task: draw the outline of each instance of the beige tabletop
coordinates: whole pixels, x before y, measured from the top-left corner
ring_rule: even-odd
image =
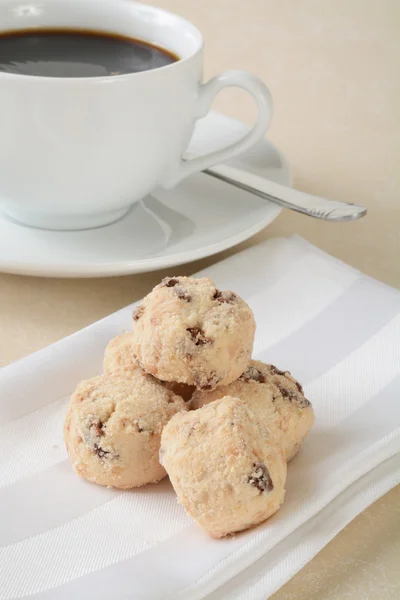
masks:
[[[203,31],[206,44],[205,78],[229,68],[249,69],[267,82],[274,98],[275,114],[269,137],[283,151],[292,167],[295,187],[328,197],[365,204],[369,211],[368,217],[358,222],[338,225],[320,222],[286,211],[269,227],[242,247],[271,236],[298,233],[324,250],[390,285],[400,286],[400,0],[230,0],[153,0],[155,4],[179,13],[191,20]],[[157,273],[106,279],[62,280],[0,275],[0,366],[16,360],[65,336],[139,298],[155,284],[163,274]],[[274,595],[274,600],[387,600],[400,598],[400,487],[379,500],[351,523],[297,575]],[[251,101],[240,92],[227,91],[216,100],[215,108],[251,124],[255,112]],[[191,273],[234,251],[174,269],[174,274]]]

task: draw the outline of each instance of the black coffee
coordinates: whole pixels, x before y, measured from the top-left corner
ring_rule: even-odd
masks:
[[[0,32],[0,72],[50,77],[98,77],[140,72],[165,66],[177,61],[178,57],[171,52],[143,41],[114,34],[93,31],[53,29]]]

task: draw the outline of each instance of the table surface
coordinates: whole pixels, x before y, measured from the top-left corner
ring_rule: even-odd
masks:
[[[205,78],[232,67],[249,70],[267,82],[274,98],[275,114],[269,137],[285,154],[293,170],[294,185],[302,190],[328,197],[361,203],[368,207],[368,217],[358,222],[343,224],[323,223],[286,211],[267,229],[240,247],[246,246],[271,236],[298,233],[324,250],[388,284],[400,287],[400,76],[400,2],[396,0],[301,0],[157,0],[150,2],[185,16],[199,26],[205,37]],[[166,273],[154,273],[106,279],[62,280],[0,275],[0,364],[6,364],[60,339],[143,296]],[[274,600],[398,599],[400,595],[399,569],[400,555],[400,490],[400,486],[387,494],[354,520],[299,573],[273,596]],[[256,115],[252,102],[238,90],[222,93],[216,101],[215,108],[250,124]],[[238,250],[233,250],[174,270],[174,275],[193,272]]]

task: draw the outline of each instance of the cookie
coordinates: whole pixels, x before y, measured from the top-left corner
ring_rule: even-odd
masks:
[[[136,487],[161,480],[166,474],[158,459],[161,433],[163,428],[172,416],[181,411],[187,411],[187,406],[183,399],[164,387],[162,384],[139,368],[134,368],[109,373],[80,383],[72,397],[67,410],[64,427],[64,437],[69,457],[76,472],[90,481],[103,485],[124,489]]]
[[[208,393],[196,391],[193,396],[189,407],[195,410],[226,395],[236,396],[245,401],[263,424],[267,425],[283,446],[285,450],[287,460],[290,461],[296,454],[314,421],[314,412],[311,404],[304,396],[302,387],[288,372],[284,372],[271,365],[267,365],[259,361],[251,361],[250,365],[237,381]]]
[[[110,342],[106,348],[104,356],[103,367],[105,373],[110,373],[125,368],[134,368],[137,364],[133,351],[133,334],[131,331],[115,337]],[[165,386],[176,394],[180,396],[186,401],[190,400],[194,391],[197,388],[182,383],[170,382],[164,382]]]
[[[179,500],[186,510],[210,536],[217,538],[252,527],[264,521],[278,510],[284,499],[286,475],[286,463],[284,451],[272,433],[260,423],[245,401],[230,397],[224,397],[196,411],[174,416],[163,430],[160,454],[160,460],[166,469]]]
[[[251,356],[255,331],[255,323],[252,311],[242,299],[231,291],[219,291],[211,280],[206,278],[173,277],[165,279],[145,298],[140,306],[134,310],[133,349],[137,359],[142,368],[161,380],[189,384],[203,390],[211,390],[234,381],[248,366]]]
[[[132,368],[138,365],[137,364],[133,351],[132,339],[133,335],[131,331],[130,331],[115,337],[110,341],[105,350],[103,363],[104,373],[111,373],[120,369],[128,367]]]

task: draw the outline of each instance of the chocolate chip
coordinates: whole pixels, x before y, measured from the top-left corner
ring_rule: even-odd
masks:
[[[110,452],[105,450],[98,445],[99,444],[94,444],[93,449],[94,452],[99,458],[104,459],[102,458],[107,458],[109,454],[112,454]]]
[[[288,399],[291,401],[295,400],[297,397],[297,395],[295,391],[289,388],[287,388],[279,382],[274,382],[276,386],[279,390],[280,392],[283,397]]]
[[[239,379],[246,382],[253,381],[260,383],[265,383],[266,381],[265,377],[261,371],[260,371],[255,367],[251,365],[246,369],[246,370],[240,377]]]
[[[302,408],[306,408],[310,406],[311,406],[311,402],[306,398],[302,395],[301,397],[297,396],[296,401],[298,405]]]
[[[187,302],[191,302],[192,297],[191,297],[189,293],[186,292],[183,288],[179,287],[177,288],[176,288],[175,292],[179,299],[185,300]]]
[[[285,387],[282,381],[273,380],[273,383],[277,386],[283,397],[295,402],[302,407],[306,407],[310,405],[310,403],[304,396],[304,391],[302,385],[297,381],[290,380],[295,384],[299,394],[296,393],[293,389]],[[286,377],[291,374],[287,371],[285,372],[280,370],[273,365],[269,365],[269,368],[272,375],[276,375]]]
[[[135,308],[132,314],[133,320],[137,321],[143,314],[144,312],[144,307],[141,305],[139,305],[139,306]]]
[[[273,365],[269,365],[269,368],[271,372],[271,374],[276,375],[285,376],[286,373],[285,372],[280,370],[276,367]]]
[[[311,405],[310,401],[303,396],[302,393],[298,393],[294,390],[290,388],[285,387],[281,382],[274,382],[276,386],[279,390],[283,398],[287,399],[291,402],[295,402],[300,408],[305,408]]]
[[[197,346],[206,345],[204,344],[213,343],[211,342],[213,341],[206,337],[204,331],[200,328],[196,326],[197,327],[188,328],[185,330],[189,333],[192,340],[195,344]]]
[[[295,384],[300,394],[304,394],[304,391],[302,385],[297,381],[295,381]]]
[[[103,423],[99,420],[97,421],[92,423],[91,427],[90,425],[90,430],[93,436],[100,437],[105,435],[105,433],[103,430]]]
[[[233,303],[236,299],[237,297],[233,292],[229,291],[221,291],[217,289],[212,297],[212,299],[217,301],[221,303]]]
[[[162,280],[161,284],[166,287],[173,287],[179,283],[178,279],[174,278],[169,278],[167,277]]]
[[[264,464],[260,463],[254,463],[252,472],[248,479],[248,483],[249,483],[258,489],[261,493],[266,491],[271,492],[274,488],[274,486],[268,470]]]

